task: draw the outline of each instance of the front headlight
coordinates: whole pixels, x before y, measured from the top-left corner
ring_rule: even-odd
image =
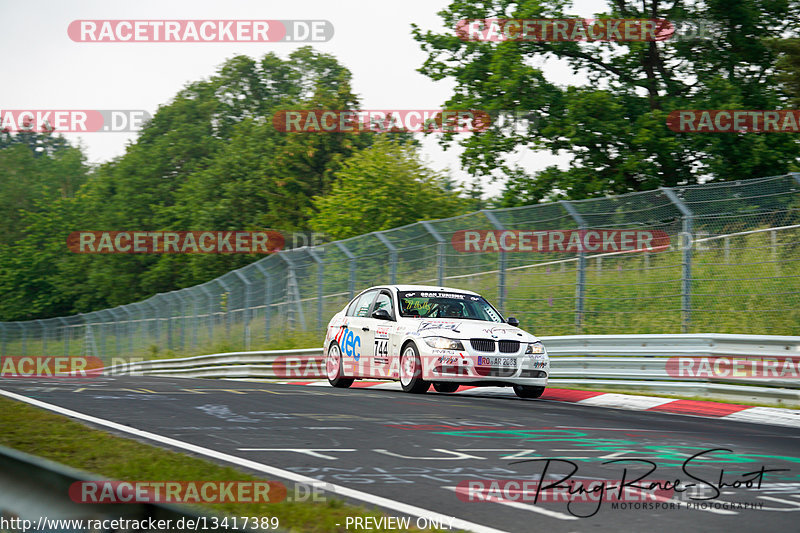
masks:
[[[440,349],[459,350],[465,350],[461,342],[462,341],[441,337],[431,336],[433,337],[425,337],[424,340],[427,345],[431,347]]]
[[[542,342],[538,341],[537,342],[528,344],[525,353],[528,354],[540,354],[545,353],[545,349]]]

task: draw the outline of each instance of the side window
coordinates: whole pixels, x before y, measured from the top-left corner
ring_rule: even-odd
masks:
[[[390,294],[385,292],[381,292],[378,296],[374,304],[373,313],[380,309],[384,309],[388,312],[390,316],[394,317],[394,314],[392,302],[392,298]]]
[[[346,315],[347,316],[355,316],[355,311],[357,307],[356,307],[360,298],[359,296],[352,301],[347,310]]]
[[[367,317],[369,309],[378,291],[370,291],[363,294],[354,301],[350,306],[346,314],[347,316],[362,317]]]

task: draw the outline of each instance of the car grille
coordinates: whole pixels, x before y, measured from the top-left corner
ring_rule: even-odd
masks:
[[[495,352],[495,341],[490,339],[470,339],[470,343],[473,349],[477,351],[484,352]]]
[[[502,353],[515,353],[519,351],[520,345],[520,341],[499,340],[499,351]]]
[[[514,375],[517,371],[516,367],[475,367],[475,371],[478,375],[482,376],[499,377],[510,377]]]

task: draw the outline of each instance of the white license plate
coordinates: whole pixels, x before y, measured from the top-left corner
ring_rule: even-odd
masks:
[[[497,357],[477,356],[477,365],[480,366],[508,367],[512,367],[516,366],[516,359],[508,357]]]

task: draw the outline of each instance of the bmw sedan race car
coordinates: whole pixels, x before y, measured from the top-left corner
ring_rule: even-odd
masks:
[[[455,392],[460,385],[481,386],[511,386],[520,398],[533,398],[541,396],[545,389],[550,369],[549,358],[541,340],[518,328],[518,321],[511,316],[506,322],[496,309],[480,295],[471,291],[431,286],[393,285],[369,288],[358,295],[329,321],[324,345],[327,378],[333,387],[347,388],[357,379],[378,379],[399,380],[405,392],[425,393],[432,383],[437,392]]]

